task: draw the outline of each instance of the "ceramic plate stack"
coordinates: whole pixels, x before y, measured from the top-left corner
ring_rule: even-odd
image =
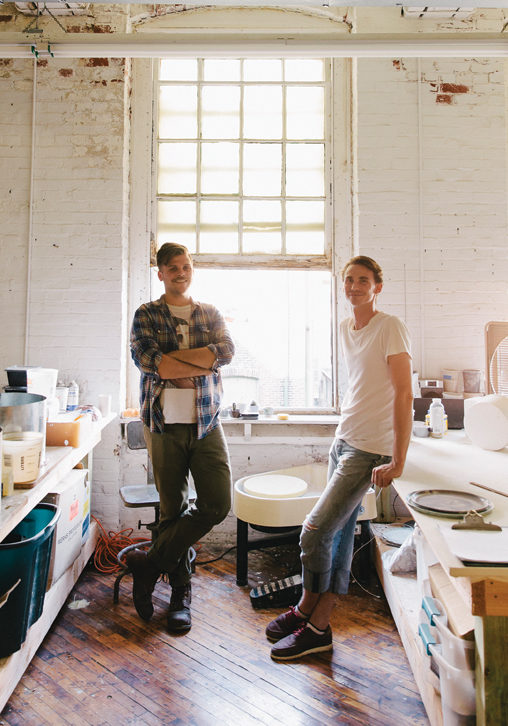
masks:
[[[473,510],[482,515],[488,513],[493,507],[492,503],[485,498],[472,493],[450,490],[423,490],[410,493],[407,498],[407,502],[411,507],[420,512],[430,515],[442,517],[458,518]]]

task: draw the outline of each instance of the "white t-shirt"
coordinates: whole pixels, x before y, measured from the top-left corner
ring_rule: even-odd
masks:
[[[389,373],[388,356],[406,352],[411,355],[409,334],[405,324],[399,318],[378,311],[365,327],[359,330],[354,330],[354,319],[350,318],[341,322],[339,329],[339,339],[348,374],[348,384],[346,394],[341,405],[341,417],[336,432],[336,436],[346,441],[349,445],[364,451],[391,456],[393,444],[393,409],[394,391]]]
[[[167,381],[161,395],[161,401],[165,424],[182,423],[194,423],[197,421],[196,407],[196,392],[194,388],[188,389],[187,388],[181,389],[174,386],[171,382]],[[176,330],[178,338],[180,350],[189,349],[189,323],[192,309],[190,304],[185,306],[167,305],[173,317],[178,319]]]

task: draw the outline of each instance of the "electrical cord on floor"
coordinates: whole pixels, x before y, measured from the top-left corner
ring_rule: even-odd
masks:
[[[220,555],[212,559],[204,561],[200,561],[196,560],[195,564],[198,565],[204,565],[212,563],[217,561],[221,559],[227,555],[230,552],[235,549],[236,549],[236,545],[233,546],[229,548]]]
[[[375,538],[373,535],[370,539],[354,551],[351,564],[351,570],[350,575],[352,580],[365,592],[371,596],[377,599],[381,599],[381,596],[371,592],[360,583],[354,575],[352,571],[352,565],[355,557],[361,550],[372,542]]]
[[[97,518],[92,515],[93,520],[97,523],[100,533],[94,554],[94,566],[100,572],[108,574],[117,573],[121,568],[116,557],[120,551],[131,544],[142,543],[151,543],[144,537],[132,537],[133,528],[129,528],[116,532],[106,532],[103,526]]]

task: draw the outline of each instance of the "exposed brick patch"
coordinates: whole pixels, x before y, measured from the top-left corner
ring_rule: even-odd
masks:
[[[102,24],[104,25],[94,25],[93,28],[93,32],[98,33],[110,33],[114,32],[111,26],[106,24]]]
[[[46,59],[38,59],[37,62],[37,67],[41,68],[43,67],[47,67],[48,65],[48,60]]]
[[[7,67],[12,66],[13,63],[13,59],[5,58],[0,58],[0,67]]]
[[[59,74],[63,77],[69,77],[73,75],[73,69],[65,68],[59,70]]]
[[[85,66],[90,67],[102,67],[109,66],[109,60],[106,58],[91,58],[85,60]]]
[[[107,24],[101,24],[87,23],[82,25],[68,26],[66,31],[69,33],[90,33],[90,32],[103,34],[106,33],[113,33],[114,31],[111,25]]]
[[[436,99],[436,103],[448,104],[452,104],[452,96],[447,94],[437,94]]]
[[[446,83],[442,83],[440,86],[440,91],[443,93],[469,93],[469,87],[465,85],[460,84]]]
[[[393,67],[397,70],[406,70],[406,67],[401,59],[395,59],[392,61]]]

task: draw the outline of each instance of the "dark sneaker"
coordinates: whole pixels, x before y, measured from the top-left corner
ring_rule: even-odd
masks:
[[[271,657],[275,660],[283,661],[296,659],[302,656],[314,653],[331,650],[333,648],[331,627],[329,625],[323,634],[315,633],[306,623],[300,628],[276,643],[271,650]]]
[[[152,602],[152,594],[156,583],[160,574],[158,570],[155,570],[148,560],[146,551],[137,548],[128,552],[125,558],[127,566],[132,573],[133,577],[133,599],[136,610],[140,617],[145,620],[149,620],[153,614],[154,610]]]
[[[289,611],[283,613],[269,623],[265,631],[267,638],[272,642],[278,641],[300,628],[305,624],[306,620],[298,615],[295,608],[291,607]]]
[[[167,615],[167,627],[169,632],[174,633],[188,631],[191,627],[191,614],[190,610],[191,600],[191,583],[177,587],[173,587]]]

